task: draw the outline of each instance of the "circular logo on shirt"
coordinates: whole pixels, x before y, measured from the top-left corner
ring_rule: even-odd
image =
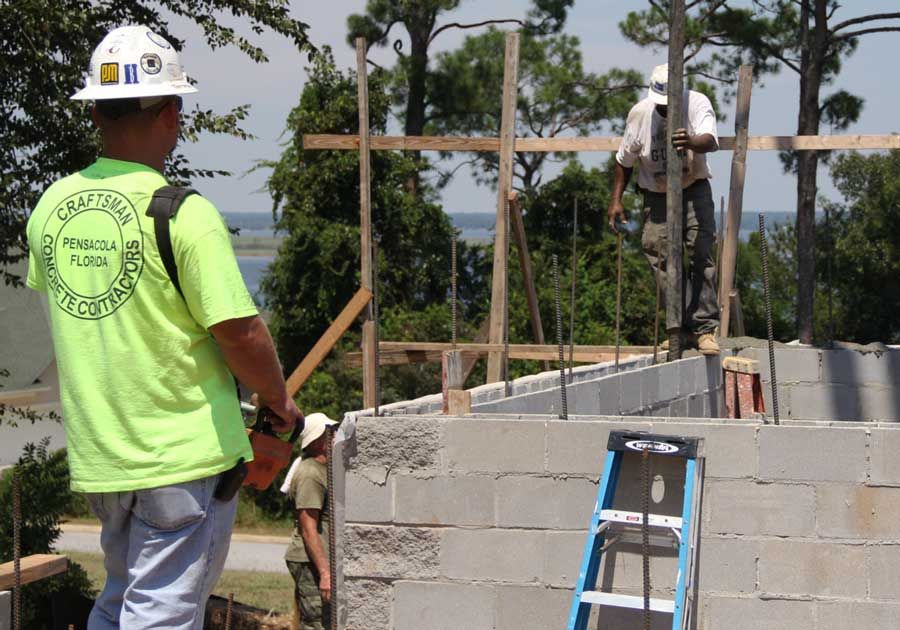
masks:
[[[48,288],[55,298],[56,304],[65,312],[80,319],[101,319],[112,314],[132,297],[143,267],[143,236],[137,211],[126,196],[112,190],[85,190],[70,196],[58,204],[49,215],[42,231],[40,254],[46,271]]]

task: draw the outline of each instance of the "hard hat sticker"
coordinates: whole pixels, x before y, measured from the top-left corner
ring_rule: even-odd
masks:
[[[139,83],[137,68],[137,64],[124,64],[125,84],[129,84],[131,85]]]
[[[100,79],[101,85],[119,84],[119,63],[102,63],[100,70]]]
[[[97,320],[111,315],[132,296],[144,266],[143,250],[144,244],[138,213],[127,197],[113,190],[94,189],[82,191],[61,201],[49,215],[42,229],[40,253],[46,272],[49,290],[61,310],[75,318]]]
[[[166,50],[171,49],[171,45],[162,37],[151,31],[147,31],[146,34],[149,40],[161,48]]]
[[[156,75],[162,70],[162,63],[160,57],[154,53],[144,53],[140,60],[142,70],[149,75]]]
[[[649,440],[633,440],[626,442],[625,446],[630,449],[637,451],[642,451],[645,449],[652,453],[672,454],[678,452],[679,448],[671,444],[664,442]]]

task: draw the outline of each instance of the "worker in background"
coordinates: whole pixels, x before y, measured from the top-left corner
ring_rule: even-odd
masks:
[[[718,150],[716,116],[708,97],[696,91],[685,91],[683,108],[684,118],[682,125],[673,136],[673,148],[684,155],[682,179],[684,212],[684,238],[690,260],[686,283],[685,301],[687,305],[683,318],[684,347],[696,346],[702,354],[715,355],[720,351],[715,335],[719,324],[719,312],[716,289],[716,273],[713,249],[716,237],[715,210],[709,180],[711,176],[705,154]],[[664,296],[666,285],[666,261],[668,253],[666,209],[667,173],[667,115],[668,65],[663,63],[653,69],[647,97],[630,109],[622,142],[616,155],[615,174],[608,214],[609,225],[613,231],[619,231],[617,225],[626,223],[622,197],[636,163],[638,167],[637,185],[643,195],[644,219],[642,247]]]
[[[102,138],[102,154],[92,165],[49,186],[28,221],[29,263],[27,286],[48,295],[48,309],[60,380],[72,489],[84,493],[102,526],[101,541],[107,578],[88,621],[89,630],[161,628],[172,630],[200,630],[206,601],[221,572],[228,551],[237,501],[228,484],[252,454],[242,420],[233,374],[279,416],[272,428],[285,433],[303,418],[287,392],[273,342],[242,280],[223,220],[212,203],[197,194],[187,198],[171,222],[171,240],[183,295],[177,291],[161,260],[152,219],[145,214],[154,191],[166,185],[164,162],[179,140],[182,96],[198,91],[188,82],[173,44],[144,26],[126,26],[110,31],[93,53],[85,87],[71,98],[94,102],[90,112]]]
[[[329,539],[328,518],[331,508],[327,499],[327,441],[332,433],[326,429],[337,424],[323,413],[314,413],[306,416],[306,423],[301,440],[301,456],[292,464],[281,490],[292,501],[296,516],[295,528],[285,556],[286,563],[295,583],[295,605],[300,617],[299,630],[327,630],[330,626],[330,604],[333,586],[329,562]]]

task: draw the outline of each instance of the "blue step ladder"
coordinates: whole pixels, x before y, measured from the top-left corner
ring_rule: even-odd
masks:
[[[683,504],[681,517],[647,513],[647,525],[652,546],[675,547],[678,551],[678,566],[674,600],[649,598],[650,611],[672,614],[672,630],[686,630],[689,626],[693,609],[698,523],[703,481],[704,460],[702,454],[702,438],[660,435],[643,432],[610,431],[605,465],[585,547],[567,626],[568,630],[586,630],[592,605],[644,610],[644,598],[596,590],[602,556],[616,542],[642,542],[644,513],[612,509],[624,455],[636,452],[640,458],[646,449],[649,458],[682,458],[685,464]]]

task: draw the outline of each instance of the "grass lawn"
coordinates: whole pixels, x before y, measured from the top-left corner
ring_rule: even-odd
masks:
[[[227,598],[229,593],[234,593],[234,600],[238,602],[282,614],[291,614],[292,608],[293,580],[289,574],[248,571],[224,571],[213,591],[214,594]],[[70,559],[83,567],[90,577],[93,587],[99,591],[103,586],[106,576],[101,554],[74,552],[64,552]]]

